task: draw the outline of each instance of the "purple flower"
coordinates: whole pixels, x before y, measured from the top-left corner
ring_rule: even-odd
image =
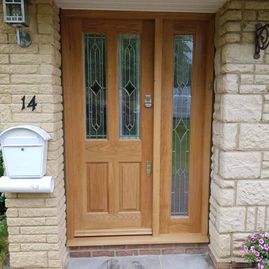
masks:
[[[260,255],[261,254],[257,251],[255,251],[253,252],[256,257],[259,257]]]
[[[264,242],[264,240],[262,239],[260,239],[258,240],[260,244],[263,244]]]

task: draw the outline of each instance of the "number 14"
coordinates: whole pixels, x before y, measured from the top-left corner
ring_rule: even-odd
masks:
[[[36,100],[36,96],[33,96],[29,103],[28,102],[27,106],[29,109],[31,106],[33,112],[35,110],[37,105]],[[24,110],[26,107],[26,96],[23,96],[21,100],[22,100],[22,106],[21,110]]]

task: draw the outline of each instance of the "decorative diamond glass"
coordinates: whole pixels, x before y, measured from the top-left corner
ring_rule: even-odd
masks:
[[[120,76],[120,139],[139,139],[140,115],[140,39],[139,35],[130,35],[124,34],[120,35],[119,44],[119,54]]]
[[[172,216],[184,216],[188,215],[188,194],[189,190],[188,186],[189,168],[190,133],[191,100],[192,80],[192,68],[193,46],[193,37],[190,35],[176,35],[174,39],[174,77],[173,100],[173,109],[172,152],[172,182],[171,205],[171,212]]]
[[[105,35],[101,34],[89,33],[84,34],[85,58],[85,69],[86,103],[86,130],[88,139],[103,139],[107,138],[106,99],[106,40]]]

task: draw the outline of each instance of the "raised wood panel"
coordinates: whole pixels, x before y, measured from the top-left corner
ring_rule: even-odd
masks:
[[[124,230],[127,228],[132,228],[137,227],[137,229],[141,228],[141,213],[139,212],[117,212],[117,214],[110,214],[106,212],[90,212],[84,215],[81,218],[83,225],[84,228],[77,229],[80,230],[90,229],[94,230],[88,232],[93,232],[98,230],[101,229],[107,229],[111,231],[112,230],[116,229],[119,231],[120,229]],[[88,220],[92,220],[91,222]],[[108,228],[108,224],[109,222],[109,226]],[[121,228],[118,227],[123,227]]]
[[[108,141],[85,141],[85,157],[88,162],[92,162],[96,161],[97,162],[104,159],[109,160],[113,160],[122,162],[128,158],[128,161],[133,161],[133,162],[141,160],[142,156],[142,146],[141,141],[111,141],[109,144]],[[132,152],[132,154],[129,153]]]
[[[108,174],[109,172],[107,163],[91,163],[87,165],[87,170],[88,192],[88,212],[107,212],[108,210],[108,198],[109,194],[108,187]]]
[[[120,202],[120,211],[138,211],[140,208],[140,173],[141,175],[140,163],[121,163],[119,164],[120,174],[120,192],[119,196]]]

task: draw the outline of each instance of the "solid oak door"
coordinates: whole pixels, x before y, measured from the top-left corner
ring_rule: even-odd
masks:
[[[65,68],[64,73],[65,136],[66,142],[66,165],[69,238],[87,236],[130,235],[152,234],[152,175],[151,171],[152,155],[152,140],[153,110],[149,101],[153,98],[153,59],[154,25],[151,21],[129,20],[92,20],[80,18],[63,18],[63,59]],[[148,100],[147,106],[144,103],[144,99]]]

